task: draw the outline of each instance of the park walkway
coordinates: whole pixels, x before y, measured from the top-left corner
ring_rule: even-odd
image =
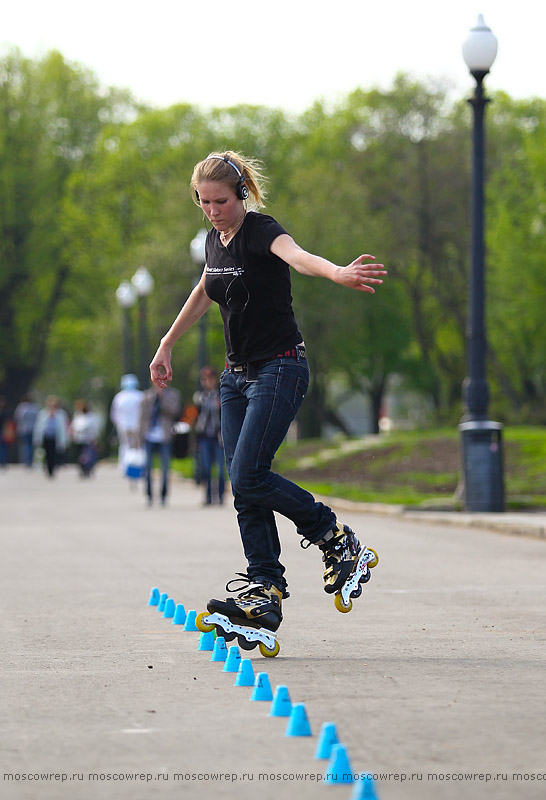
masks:
[[[80,479],[73,467],[65,467],[54,480],[13,466],[0,474],[1,523],[1,798],[47,800],[174,798],[213,800],[352,798],[355,786],[320,783],[328,763],[314,758],[322,723],[334,721],[354,773],[375,772],[380,800],[539,799],[544,791],[546,724],[544,696],[546,580],[546,543],[538,536],[512,536],[440,519],[413,520],[397,515],[345,510],[339,515],[379,552],[381,561],[350,615],[340,615],[322,589],[322,561],[316,548],[303,551],[288,521],[279,520],[291,597],[285,602],[280,656],[270,660],[250,652],[255,672],[267,671],[272,687],[287,685],[293,702],[305,705],[313,736],[285,737],[286,719],[269,716],[270,703],[250,701],[250,689],[233,686],[234,676],[197,649],[198,633],[186,632],[146,604],[153,586],[191,609],[203,610],[209,596],[224,596],[224,583],[244,567],[232,506],[201,508],[201,492],[188,482],[174,481],[169,506],[146,508],[141,491],[132,491],[111,465],[101,465],[90,481]]]

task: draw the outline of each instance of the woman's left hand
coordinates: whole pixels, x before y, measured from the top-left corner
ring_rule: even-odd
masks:
[[[372,263],[372,264],[362,262],[370,259],[374,260],[374,256],[369,254],[363,254],[346,267],[339,268],[336,278],[336,282],[347,287],[360,291],[364,291],[374,293],[374,289],[370,284],[382,284],[383,280],[379,276],[388,274],[383,264]]]

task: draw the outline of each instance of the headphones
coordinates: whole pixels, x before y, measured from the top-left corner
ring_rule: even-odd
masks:
[[[238,175],[238,180],[235,189],[235,194],[238,199],[245,200],[249,198],[249,191],[246,185],[244,176],[235,164],[225,156],[219,156],[213,155],[206,158],[206,160],[213,159],[221,160],[232,167]],[[199,195],[196,189],[195,192],[197,200],[199,201]]]

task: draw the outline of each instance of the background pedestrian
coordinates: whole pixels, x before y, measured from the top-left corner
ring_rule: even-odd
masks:
[[[221,405],[217,370],[210,366],[204,366],[200,374],[201,390],[195,393],[193,399],[198,412],[195,429],[197,436],[197,447],[200,466],[200,477],[205,486],[205,492],[204,505],[210,505],[215,498],[219,504],[223,503],[225,480],[224,456],[221,433]],[[217,475],[213,488],[213,471]]]

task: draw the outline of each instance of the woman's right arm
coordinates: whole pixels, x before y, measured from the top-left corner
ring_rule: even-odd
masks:
[[[212,300],[206,295],[204,287],[206,273],[204,271],[198,284],[191,293],[169,330],[161,340],[160,345],[150,365],[150,374],[152,382],[160,388],[165,388],[172,379],[171,356],[172,349],[176,341],[197,321],[205,314],[212,304]]]

